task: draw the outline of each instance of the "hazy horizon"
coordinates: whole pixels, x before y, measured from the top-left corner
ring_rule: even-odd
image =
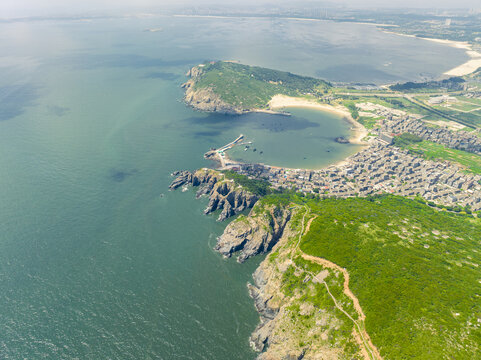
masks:
[[[370,9],[374,8],[385,9],[406,8],[429,9],[481,9],[478,0],[427,0],[423,1],[411,0],[396,0],[388,2],[381,0],[344,0],[340,2],[328,1],[318,1],[306,0],[293,3],[289,1],[265,1],[245,0],[240,4],[231,0],[224,1],[214,0],[195,1],[191,0],[182,1],[168,0],[157,1],[153,0],[85,0],[80,3],[57,0],[3,0],[0,4],[0,18],[9,18],[25,16],[43,16],[64,14],[129,11],[172,9],[178,9],[184,7],[196,7],[211,6],[243,8],[251,6],[255,9],[264,6],[299,8],[314,7],[349,7],[361,9]]]

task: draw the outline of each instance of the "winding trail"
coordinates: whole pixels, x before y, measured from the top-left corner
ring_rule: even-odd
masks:
[[[370,354],[369,359],[382,359],[382,358],[378,350],[373,343],[364,327],[359,324],[359,321],[364,322],[365,320],[365,315],[356,296],[352,292],[349,287],[349,275],[346,269],[342,268],[336,264],[325,259],[305,254],[301,250],[301,255],[303,259],[313,262],[328,268],[340,271],[344,276],[343,293],[352,300],[355,309],[359,316],[359,320],[355,320],[340,306],[335,298],[330,291],[327,283],[323,280],[322,282],[325,286],[329,294],[333,300],[337,308],[353,321],[361,338],[363,346]]]
[[[343,309],[331,292],[327,283],[323,279],[321,283],[325,286],[328,293],[332,299],[336,307],[350,319],[354,324],[357,331],[353,331],[357,342],[361,347],[364,358],[370,360],[383,360],[378,350],[370,338],[364,327],[359,322],[363,323],[366,317],[357,298],[352,292],[349,287],[349,274],[346,269],[328,260],[306,254],[299,249],[299,247],[302,237],[309,232],[311,223],[318,215],[313,216],[308,222],[305,228],[305,217],[310,214],[310,209],[306,206],[304,206],[305,212],[302,219],[301,228],[296,246],[291,253],[291,261],[294,254],[298,249],[303,259],[316,263],[324,267],[339,271],[343,274],[344,278],[343,290],[344,294],[352,300],[355,309],[359,316],[359,320],[355,320],[352,316]],[[311,272],[306,271],[314,279],[316,275]]]

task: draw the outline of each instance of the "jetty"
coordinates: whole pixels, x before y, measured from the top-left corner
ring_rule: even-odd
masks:
[[[204,155],[205,158],[217,161],[220,163],[220,169],[226,169],[234,167],[239,164],[231,162],[227,155],[226,156],[226,151],[232,148],[237,145],[241,145],[245,143],[241,142],[244,140],[244,135],[240,134],[236,139],[229,143],[223,146],[218,149],[211,150]]]

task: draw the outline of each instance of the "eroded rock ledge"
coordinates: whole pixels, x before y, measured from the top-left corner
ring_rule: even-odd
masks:
[[[286,359],[299,360],[304,358],[307,347],[299,346],[292,334],[285,333],[281,335],[279,330],[289,313],[288,307],[290,304],[290,299],[285,296],[281,290],[283,273],[293,264],[289,259],[284,259],[285,254],[279,258],[280,263],[269,261],[267,257],[255,271],[253,275],[254,284],[247,284],[250,296],[253,298],[256,309],[260,316],[260,323],[251,335],[249,340],[252,348],[260,353],[256,360],[282,360]],[[278,237],[274,245],[276,250],[280,246],[284,247],[286,253],[290,251],[285,245],[298,233],[291,221],[293,215],[289,210],[276,208],[278,212],[283,214],[282,218],[283,222],[282,231],[277,232]],[[260,224],[264,224],[262,218],[254,216],[258,222],[253,228],[254,233]],[[325,359],[332,359],[329,356]],[[255,207],[252,212],[256,211]]]
[[[238,261],[243,262],[250,257],[267,252],[276,244],[282,235],[286,225],[291,217],[290,211],[273,205],[269,207],[260,207],[252,209],[249,216],[243,216],[228,225],[223,233],[218,239],[214,249],[226,257],[231,257],[234,253],[238,253]],[[209,202],[203,213],[209,214],[217,210],[222,210],[217,221],[221,221],[254,207],[259,197],[238,185],[232,180],[226,179],[224,174],[214,170],[202,169],[195,172],[181,171],[173,173],[176,178],[169,187],[171,191],[183,186],[190,185],[199,188],[196,194],[197,198],[203,195],[209,196]]]
[[[208,205],[204,211],[205,214],[209,214],[218,210],[222,210],[217,221],[222,221],[243,211],[252,208],[258,199],[258,196],[247,191],[233,181],[225,178],[224,174],[211,169],[201,169],[192,173],[188,171],[180,171],[173,173],[176,178],[169,187],[170,190],[174,190],[182,186],[189,185],[199,188],[196,194],[197,199],[202,195],[206,195],[210,198]]]
[[[276,316],[279,314],[279,304],[271,301],[275,296],[267,290],[268,278],[264,271],[263,266],[261,266],[253,273],[254,285],[248,284],[249,295],[254,301],[255,307],[260,316],[260,322],[259,324],[251,335],[249,341],[252,348],[257,351],[263,351],[269,342],[274,328]],[[257,358],[262,359],[263,354]]]
[[[264,226],[264,219],[256,214],[262,209],[269,214],[273,210],[284,214],[285,223],[278,234],[278,238],[270,253],[253,274],[253,284],[248,284],[248,291],[260,316],[259,324],[251,335],[249,340],[252,348],[260,353],[256,360],[310,360],[323,359],[327,360],[371,358],[363,355],[355,339],[355,334],[344,331],[341,335],[340,329],[352,326],[351,321],[342,314],[338,314],[333,310],[331,301],[316,303],[313,298],[321,299],[326,295],[324,287],[317,278],[313,279],[311,274],[304,271],[303,267],[296,263],[295,247],[302,227],[299,222],[291,219],[299,219],[296,209],[280,208],[271,208],[260,200],[248,216],[257,219],[257,224],[248,225],[241,217],[232,223],[242,222],[246,224],[245,232],[249,232],[249,225],[254,233]],[[324,278],[337,279],[332,281],[342,281],[342,275],[335,269],[324,268],[318,275]],[[302,281],[303,285],[290,290],[285,286],[290,281]]]
[[[242,217],[229,224],[222,235],[218,239],[215,249],[228,258],[235,253],[239,253],[237,260],[242,263],[250,257],[267,252],[278,242],[284,231],[286,224],[291,219],[291,214],[289,210],[284,210],[278,207],[273,206],[266,208],[260,208],[254,207],[248,217]]]

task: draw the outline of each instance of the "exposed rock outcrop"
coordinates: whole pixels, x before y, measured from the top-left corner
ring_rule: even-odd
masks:
[[[335,142],[342,144],[349,144],[350,142],[349,140],[342,136],[341,137],[337,137],[335,138]]]
[[[238,254],[238,261],[242,262],[254,255],[273,251],[275,255],[266,258],[253,274],[253,284],[248,284],[248,291],[260,316],[259,324],[249,338],[252,349],[261,352],[256,360],[271,360],[302,359],[307,360],[322,359],[331,360],[343,358],[344,342],[348,341],[352,344],[352,334],[342,334],[342,341],[332,342],[333,333],[337,336],[341,325],[350,319],[338,317],[331,310],[331,304],[324,308],[317,307],[311,302],[300,299],[307,296],[316,296],[325,290],[323,286],[310,282],[310,275],[296,265],[292,255],[299,237],[299,231],[304,228],[296,220],[291,222],[299,208],[272,204],[258,199],[233,181],[226,179],[223,173],[208,169],[202,169],[193,173],[184,171],[171,174],[178,177],[171,184],[171,190],[186,185],[198,186],[197,196],[209,195],[209,203],[204,212],[207,214],[222,208],[219,221],[252,207],[248,216],[241,215],[227,226],[224,232],[218,239],[215,249],[227,257]],[[285,275],[305,280],[306,285],[291,292],[285,290]],[[302,316],[309,316],[315,327],[306,327]],[[325,270],[327,277],[330,270]],[[332,273],[333,277],[338,278],[336,274]]]
[[[204,211],[205,214],[209,214],[218,210],[222,210],[217,221],[222,221],[243,211],[252,208],[258,199],[258,196],[247,191],[233,181],[226,179],[223,174],[214,170],[206,169],[202,169],[193,173],[186,171],[176,172],[172,174],[178,176],[169,187],[171,191],[185,185],[191,185],[199,188],[196,194],[197,198],[206,194],[209,198],[209,204]]]
[[[272,298],[272,295],[267,292],[265,288],[267,283],[264,272],[262,267],[260,267],[253,273],[254,285],[248,283],[248,288],[249,294],[254,301],[256,309],[260,316],[260,322],[252,334],[249,340],[252,348],[257,351],[262,351],[267,344],[275,323],[271,320],[274,320],[279,310],[278,306],[269,304],[269,302]]]
[[[239,252],[238,261],[243,262],[252,256],[268,252],[277,242],[281,236],[287,223],[290,219],[291,215],[290,211],[277,207],[273,207],[260,210],[255,207],[248,217],[242,217],[229,224],[222,235],[218,239],[215,249],[228,258],[234,253]]]
[[[185,95],[184,99],[187,104],[197,110],[207,112],[214,112],[237,115],[249,112],[249,110],[238,106],[234,106],[223,101],[218,94],[215,93],[212,88],[197,88],[196,85],[197,80],[203,75],[203,71],[202,66],[195,66],[186,75],[192,77],[185,83],[181,87],[185,89]]]
[[[261,352],[256,360],[280,360],[289,359],[296,360],[303,359],[307,348],[296,346],[292,346],[292,339],[287,339],[291,335],[286,334],[279,336],[279,328],[286,317],[289,301],[280,290],[283,272],[292,265],[290,260],[283,261],[282,265],[271,262],[266,259],[261,264],[256,270],[253,275],[254,284],[248,284],[249,295],[253,298],[256,309],[260,316],[260,323],[251,335],[249,340],[252,348],[257,351]],[[295,232],[292,228],[291,224],[288,220],[284,227],[279,240],[276,246],[285,246],[289,239]],[[275,344],[275,349],[270,348]],[[289,252],[288,247],[285,251]],[[285,346],[279,345],[285,343]]]
[[[277,243],[272,250],[274,257],[268,255],[253,274],[253,284],[248,284],[248,291],[260,316],[260,322],[250,337],[250,344],[254,350],[261,352],[256,360],[311,360],[320,359],[331,360],[347,358],[361,358],[361,352],[354,353],[346,344],[350,343],[349,347],[356,347],[354,335],[347,332],[340,335],[339,330],[345,322],[351,324],[349,319],[332,311],[332,306],[329,301],[319,308],[320,303],[314,304],[308,297],[321,298],[326,295],[324,286],[312,281],[310,274],[297,264],[292,256],[297,243],[300,229],[298,222],[288,220]],[[292,291],[286,290],[286,272],[288,279],[303,279],[303,286],[298,286]],[[324,276],[334,279],[340,278],[335,270],[323,269]],[[311,318],[309,327],[304,322],[306,318]],[[337,337],[338,341],[333,341],[333,337]],[[261,204],[257,204],[253,211]]]
[[[202,185],[201,189],[198,191],[197,196],[198,197],[204,193],[209,193],[213,188],[216,183],[221,179],[223,179],[223,175],[220,173],[212,170],[206,169],[202,169],[193,173],[189,171],[177,171],[171,174],[176,177],[169,187],[170,190],[174,190],[184,185],[191,185],[195,187]]]

